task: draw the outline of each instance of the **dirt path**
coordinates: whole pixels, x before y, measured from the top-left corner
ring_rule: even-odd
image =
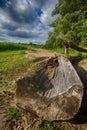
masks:
[[[44,49],[36,49],[38,50],[31,52],[33,51],[26,51],[26,57],[33,58],[38,58],[41,57],[39,58],[44,57],[51,57],[55,56],[56,53],[51,52]]]

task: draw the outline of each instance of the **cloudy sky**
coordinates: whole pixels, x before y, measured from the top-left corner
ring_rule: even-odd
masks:
[[[22,42],[28,43],[30,42],[37,43],[41,44],[46,42],[48,36],[48,32],[52,31],[53,29],[49,27],[49,24],[56,18],[51,16],[51,13],[58,1],[59,0],[0,0],[0,41],[5,41]]]

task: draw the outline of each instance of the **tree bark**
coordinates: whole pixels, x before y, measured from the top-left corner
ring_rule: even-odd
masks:
[[[69,52],[69,48],[64,47],[65,51],[66,58],[68,56]]]

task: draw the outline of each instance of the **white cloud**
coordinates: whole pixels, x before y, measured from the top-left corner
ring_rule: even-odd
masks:
[[[52,11],[55,7],[55,6],[58,1],[59,0],[47,0],[49,1],[41,0],[15,0],[11,0],[7,3],[3,3],[5,4],[3,8],[0,4],[0,7],[0,40],[4,41],[3,40],[18,42],[25,42],[30,43],[28,42],[41,43],[45,43],[48,37],[48,32],[52,31],[53,29],[54,28],[50,28],[49,25],[49,24],[56,18],[51,16]],[[35,11],[36,7],[37,8],[42,10],[42,12],[41,16],[38,16]]]
[[[46,25],[49,25],[56,17],[57,16],[53,17],[51,16],[52,12],[55,7],[56,3],[57,5],[58,0],[52,1],[54,0],[48,0],[48,3],[46,4],[47,5],[42,8],[43,13],[40,19],[42,22],[43,23]]]

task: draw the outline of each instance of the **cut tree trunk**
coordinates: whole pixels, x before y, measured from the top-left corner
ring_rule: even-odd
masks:
[[[51,121],[56,120],[68,120],[73,118],[77,113],[81,105],[82,98],[83,94],[83,85],[80,79],[72,65],[69,60],[62,56],[57,56],[59,57],[49,59],[45,64],[45,66],[43,67],[33,75],[32,76],[26,77],[17,81],[17,89],[16,91],[17,103],[19,107],[31,113],[32,116],[41,118],[42,119]]]

